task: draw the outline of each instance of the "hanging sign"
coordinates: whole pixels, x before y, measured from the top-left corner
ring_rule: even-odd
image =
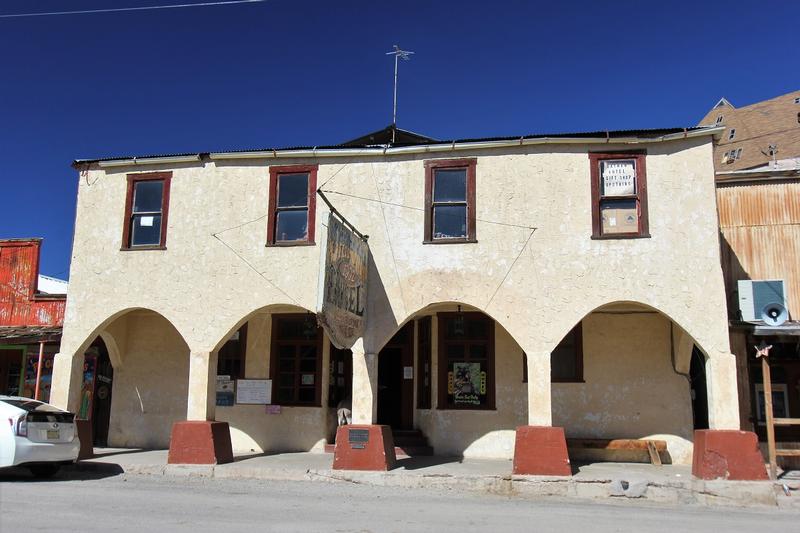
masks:
[[[332,342],[338,349],[350,349],[358,338],[362,336],[365,328],[366,291],[368,266],[368,244],[331,213],[328,218],[328,233],[322,253],[324,264],[320,270],[320,280],[318,292],[317,318]]]
[[[636,173],[634,160],[613,160],[611,161],[601,161],[601,168],[603,196],[625,196],[635,194],[635,177]]]

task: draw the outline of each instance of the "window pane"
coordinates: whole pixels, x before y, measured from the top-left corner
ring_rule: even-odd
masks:
[[[307,209],[301,210],[279,211],[277,215],[275,241],[295,241],[307,239]]]
[[[470,347],[470,359],[473,360],[482,359],[486,359],[487,355],[487,350],[485,345],[481,344],[472,344]]]
[[[282,387],[293,387],[295,383],[295,374],[291,373],[281,373],[279,377],[279,385]]]
[[[450,344],[452,345],[447,345],[446,350],[446,354],[448,359],[455,360],[463,359],[464,355],[464,346],[460,344]]]
[[[436,170],[433,189],[434,202],[466,201],[466,169],[444,169]]]
[[[551,378],[555,381],[576,381],[580,379],[578,368],[578,359],[579,355],[578,350],[579,345],[577,335],[581,333],[581,329],[577,327],[565,336],[551,354]]]
[[[467,236],[467,210],[465,205],[456,205],[450,206],[440,205],[433,208],[433,239],[456,238],[463,238]]]
[[[638,224],[638,215],[637,202],[634,200],[603,200],[600,205],[601,217],[601,229],[603,234],[632,233],[636,233],[639,231]]]
[[[161,215],[134,215],[132,221],[131,246],[148,245],[159,245],[161,233]]]
[[[315,372],[316,368],[316,359],[301,359],[300,366],[300,372]]]
[[[635,164],[635,160],[616,160],[612,161],[601,161],[601,196],[620,196],[636,194]]]
[[[290,207],[307,206],[308,194],[308,174],[287,174],[278,176],[278,192],[277,207]]]
[[[134,191],[133,212],[160,212],[162,207],[163,181],[148,180],[144,181],[136,182],[134,186]]]
[[[316,398],[315,389],[313,386],[308,388],[301,388],[299,391],[299,396],[298,403],[314,403]]]
[[[294,388],[280,388],[278,392],[278,403],[290,403],[294,401]]]

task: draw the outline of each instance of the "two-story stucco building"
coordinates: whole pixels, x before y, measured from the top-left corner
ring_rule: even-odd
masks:
[[[712,138],[720,128],[666,129],[441,141],[390,128],[338,146],[78,160],[80,178],[70,285],[61,351],[56,358],[52,399],[60,406],[76,409],[79,401],[83,351],[99,337],[109,353],[115,374],[108,440],[111,446],[180,447],[170,435],[175,424],[226,422],[234,451],[322,451],[334,438],[337,405],[351,397],[354,424],[390,426],[396,434],[418,430],[436,454],[531,460],[519,472],[550,473],[545,462],[566,460],[565,434],[568,439],[658,439],[666,442],[665,460],[685,464],[713,449],[732,477],[740,477],[735,461],[754,461],[755,437],[739,430],[735,359],[730,352],[716,217]],[[334,348],[315,320],[321,259],[320,243],[325,240],[328,205],[319,199],[318,188],[342,216],[370,239],[365,332],[350,351]],[[220,374],[239,388],[232,397],[216,394]]]

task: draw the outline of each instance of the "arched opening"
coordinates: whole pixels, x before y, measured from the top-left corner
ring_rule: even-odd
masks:
[[[140,308],[124,311],[107,320],[84,344],[79,353],[83,358],[78,409],[78,417],[90,420],[95,446],[127,447],[157,449],[169,448],[172,424],[186,419],[189,369],[189,348],[181,335],[169,320],[155,311]]]
[[[261,453],[321,451],[334,427],[335,409],[328,408],[330,389],[330,344],[322,329],[318,326],[315,315],[305,308],[286,304],[275,304],[256,309],[240,319],[226,331],[214,349],[217,355],[216,377],[217,383],[215,419],[229,423],[234,453]]]
[[[413,455],[418,454],[509,459],[513,457],[515,428],[527,422],[526,385],[523,381],[524,365],[523,350],[508,331],[492,317],[471,305],[455,302],[443,302],[429,305],[410,316],[383,346],[378,355],[377,422],[391,426],[398,446]]]
[[[614,302],[597,308],[585,316],[551,354],[552,425],[563,427],[567,436],[571,459],[580,460],[647,461],[647,450],[614,450],[582,447],[582,443],[593,440],[601,442],[614,439],[655,440],[666,442],[666,451],[661,458],[666,462],[687,464],[691,462],[693,429],[709,426],[705,379],[705,356],[689,334],[664,313],[643,304],[631,302]]]

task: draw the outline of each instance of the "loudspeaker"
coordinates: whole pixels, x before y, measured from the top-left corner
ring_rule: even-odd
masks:
[[[761,312],[761,318],[766,325],[775,326],[781,326],[788,318],[788,313],[786,308],[781,303],[773,302],[764,306]]]

